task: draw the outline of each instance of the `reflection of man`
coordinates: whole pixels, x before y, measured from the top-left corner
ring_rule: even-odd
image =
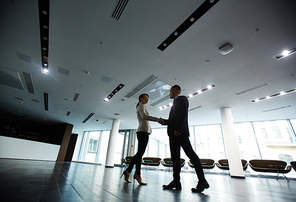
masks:
[[[170,112],[168,121],[161,119],[160,123],[164,125],[168,125],[167,131],[168,133],[170,146],[171,156],[173,163],[173,180],[167,185],[163,185],[163,189],[174,189],[181,190],[180,175],[181,168],[180,155],[180,147],[182,147],[185,153],[191,160],[195,168],[196,173],[199,181],[196,187],[191,189],[193,193],[194,192],[201,192],[205,189],[209,188],[209,185],[205,178],[201,163],[199,158],[192,148],[189,138],[188,115],[188,99],[184,96],[180,96],[181,89],[179,85],[174,85],[170,90],[170,98],[174,100],[173,105]]]

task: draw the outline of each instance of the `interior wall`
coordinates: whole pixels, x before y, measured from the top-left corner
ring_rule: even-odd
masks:
[[[50,144],[39,142],[21,139],[2,136],[0,136],[0,158],[9,158],[24,159],[45,160],[49,160],[56,161],[60,148],[60,145]]]

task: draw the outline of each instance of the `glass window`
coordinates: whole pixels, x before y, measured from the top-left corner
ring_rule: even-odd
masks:
[[[296,149],[295,136],[293,136],[293,132],[291,127],[289,126],[289,122],[286,120],[282,120],[278,121],[273,121],[255,122],[253,123],[258,143],[261,154],[263,159],[278,159],[286,161],[288,163],[294,159],[296,159]]]
[[[195,132],[195,144],[192,148],[196,148],[196,152],[200,158],[209,158],[213,159],[217,162],[218,160],[222,158],[226,158],[225,153],[224,147],[224,143],[221,130],[221,125],[209,125],[205,126],[195,126],[194,130]]]
[[[128,149],[130,137],[130,131],[126,131],[124,132],[125,134],[125,139],[126,137],[125,142],[124,149],[122,157],[123,159],[126,155],[127,157],[128,151]]]
[[[97,150],[98,140],[90,138],[88,148],[88,152],[96,152]]]
[[[121,164],[122,154],[123,150],[125,133],[123,132],[119,133],[117,135],[116,145],[117,143],[116,148],[114,160],[114,164]]]
[[[291,134],[289,134],[291,137],[291,139],[295,140],[296,130],[296,119],[291,119],[290,121],[292,129],[291,127],[291,130],[289,130]]]
[[[100,156],[97,157],[98,160],[98,163],[100,163],[104,165],[105,165],[106,161],[107,151],[109,142],[110,132],[111,131],[103,131],[101,132],[100,141],[100,145],[99,152],[96,154]]]
[[[84,161],[89,162],[95,162],[97,152],[99,149],[99,144],[100,132],[96,131],[91,131],[93,132],[89,132],[89,139],[88,143],[87,150]]]
[[[255,137],[253,128],[251,123],[236,123],[235,126],[235,130],[237,137],[238,141],[238,145],[241,157],[241,159],[244,159],[248,161],[248,160],[261,158],[260,155]]]
[[[167,133],[167,129],[165,128],[160,128],[158,129],[154,129],[152,130],[152,134],[150,134],[148,145],[146,151],[144,155],[145,156],[153,157],[166,158],[170,157],[169,143],[169,139]]]

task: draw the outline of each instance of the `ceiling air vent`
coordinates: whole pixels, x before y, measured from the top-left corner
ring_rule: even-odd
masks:
[[[188,112],[201,108],[203,107],[201,106],[199,106],[188,110]]]
[[[23,99],[18,97],[15,97],[16,100],[23,101]]]
[[[58,72],[67,76],[69,75],[70,71],[66,69],[59,67],[58,68]]]
[[[150,77],[137,86],[131,91],[126,95],[124,96],[128,98],[129,98],[133,96],[145,88],[146,88],[158,79],[158,77],[154,75],[151,75]]]
[[[166,96],[150,104],[151,106],[155,106],[160,103],[164,101],[169,99],[170,97],[170,95],[166,95]]]
[[[80,95],[81,94],[75,93],[73,100],[73,101],[77,101]]]
[[[252,91],[263,87],[266,86],[271,85],[268,83],[266,83],[261,85],[245,90],[234,94],[238,96],[239,95]]]
[[[117,3],[113,10],[112,15],[111,13],[111,17],[117,20],[119,20],[129,0],[117,0]]]
[[[20,76],[19,72],[12,70],[4,68],[1,68],[0,71],[0,84],[15,88],[22,90],[24,90],[21,80],[20,81]]]
[[[261,112],[265,113],[268,112],[282,109],[291,107],[291,105],[287,105],[289,106],[285,106],[277,108],[266,110]]]
[[[26,62],[31,63],[31,59],[30,56],[28,56],[18,52],[16,52],[17,58],[21,60]]]
[[[34,94],[35,94],[34,92],[34,88],[33,86],[31,74],[24,72],[23,73],[23,74],[27,88],[29,93]]]
[[[104,76],[100,79],[104,82],[107,83],[111,83],[113,80],[114,79]]]

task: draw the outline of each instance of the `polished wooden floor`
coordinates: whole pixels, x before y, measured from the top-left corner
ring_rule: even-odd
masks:
[[[18,160],[10,159],[0,159],[0,202],[23,201],[67,201],[71,202],[82,201],[104,201],[108,202],[119,201],[179,202],[196,201],[217,202],[223,201],[232,202],[243,202],[247,201],[254,202],[261,202],[278,201],[283,202],[292,201],[296,202],[296,180],[291,180],[279,179],[251,177],[247,177],[243,179],[232,178],[226,175],[206,174],[206,177],[211,187],[202,193],[192,193],[191,188],[196,186],[197,180],[195,174],[188,172],[181,172],[182,191],[163,190],[162,185],[170,182],[172,178],[172,172],[155,170],[147,170],[143,169],[142,174],[143,180],[149,184],[145,186],[139,186],[137,182],[125,183],[120,176],[124,168],[119,167],[109,168],[98,165],[79,163],[59,163],[47,161]]]

